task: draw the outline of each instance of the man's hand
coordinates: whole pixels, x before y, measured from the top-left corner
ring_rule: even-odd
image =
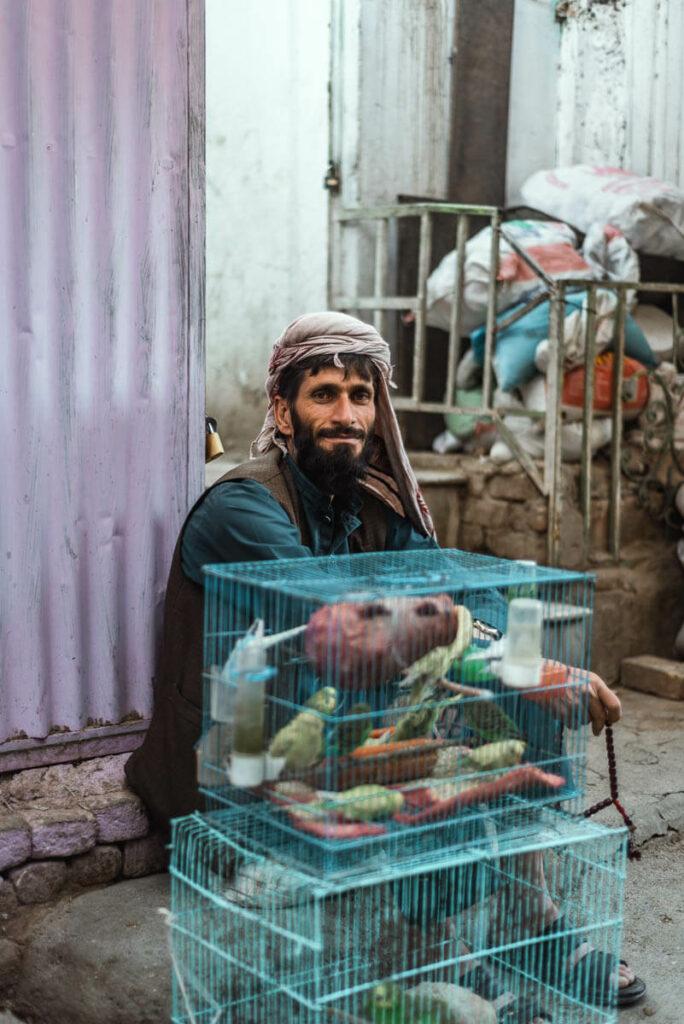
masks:
[[[561,663],[545,660],[541,678],[546,680],[546,685],[525,693],[525,697],[543,706],[570,729],[591,722],[593,734],[599,736],[606,724],[612,725],[620,719],[622,712],[620,700],[596,673],[566,666]],[[569,686],[562,683],[575,683]]]
[[[593,734],[599,736],[605,725],[612,725],[620,719],[622,712],[621,703],[617,695],[613,693],[607,685],[596,673],[590,672],[588,681],[584,684],[586,688],[588,700],[588,714],[591,721]]]

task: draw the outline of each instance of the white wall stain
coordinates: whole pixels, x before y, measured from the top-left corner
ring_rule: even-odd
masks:
[[[640,174],[652,175],[684,187],[684,72],[680,53],[684,36],[684,4],[679,0],[620,0],[608,3],[574,0],[563,22],[558,93],[557,160],[558,165],[583,162],[616,165]]]

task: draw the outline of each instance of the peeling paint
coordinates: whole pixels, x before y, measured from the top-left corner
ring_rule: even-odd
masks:
[[[684,74],[680,47],[684,34],[684,4],[679,0],[572,0],[556,9],[563,14],[558,94],[557,161],[559,165],[582,162],[612,164],[646,175],[652,175],[684,188]]]

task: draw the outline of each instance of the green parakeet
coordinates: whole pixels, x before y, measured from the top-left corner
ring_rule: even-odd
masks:
[[[465,724],[480,737],[491,743],[495,743],[505,740],[518,740],[522,737],[520,731],[516,724],[502,709],[496,702],[489,700],[466,701],[462,706],[462,717]]]
[[[404,802],[404,797],[400,792],[377,785],[360,785],[341,792],[333,798],[313,801],[305,804],[298,813],[305,816],[319,816],[327,814],[336,814],[349,821],[358,821],[369,822],[390,817],[402,809]]]
[[[300,771],[314,766],[323,757],[325,721],[319,715],[321,714],[333,714],[338,697],[334,688],[325,687],[314,694],[305,702],[307,707],[320,714],[303,711],[279,730],[270,744],[269,753],[272,758],[285,758],[286,768],[291,771]]]
[[[394,733],[391,738],[392,742],[429,736],[432,732],[435,724],[447,703],[452,701],[440,701],[441,706],[434,706],[439,699],[438,692],[438,682],[448,671],[472,639],[472,618],[468,609],[463,606],[458,606],[458,625],[456,638],[450,646],[435,648],[412,664],[406,671],[402,685],[402,689],[410,688],[409,705],[419,705],[425,703],[425,707],[417,707],[407,713],[398,720]]]
[[[371,706],[365,703],[351,705],[348,712],[349,720],[342,722],[335,731],[331,741],[331,752],[337,756],[344,756],[364,744],[372,730]],[[366,717],[355,717],[351,716],[368,716]]]
[[[471,643],[473,632],[473,623],[471,614],[465,606],[458,606],[458,625],[456,637],[452,644],[444,647],[437,647],[416,661],[406,670],[402,687],[411,687],[410,704],[417,704],[426,699],[423,692],[427,690],[430,694],[437,681],[446,675],[455,661]]]
[[[418,1010],[406,1000],[400,987],[392,983],[384,983],[377,986],[373,991],[366,1010],[369,1020],[377,1024],[439,1024],[439,1018],[431,1013]]]

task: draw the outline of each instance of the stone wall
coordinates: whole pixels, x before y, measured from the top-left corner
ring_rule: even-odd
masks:
[[[680,535],[656,522],[639,504],[628,483],[623,480],[622,517],[622,548],[619,563],[607,554],[609,477],[607,464],[597,460],[593,463],[591,536],[593,553],[586,563],[582,553],[582,517],[579,500],[579,467],[564,466],[560,553],[559,564],[566,568],[596,573],[596,591],[593,637],[593,667],[611,684],[618,682],[621,659],[642,654],[672,657],[675,636],[684,618],[684,577],[675,550]],[[441,545],[508,558],[525,558],[546,564],[547,502],[515,461],[498,466],[487,459],[456,455],[443,456],[416,452],[410,457],[434,517]]]
[[[32,913],[45,904],[88,887],[151,874],[166,869],[166,852],[162,838],[152,830],[141,800],[127,788],[122,768],[129,755],[123,754],[80,762],[22,771],[0,777],[0,992],[12,982],[20,956],[23,934]]]

